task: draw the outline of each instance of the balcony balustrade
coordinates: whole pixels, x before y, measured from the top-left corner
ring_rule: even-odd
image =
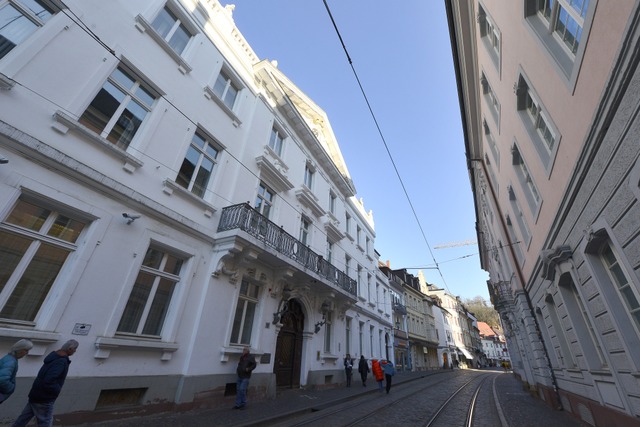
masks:
[[[248,203],[244,203],[223,208],[218,228],[218,232],[236,229],[242,230],[259,240],[264,242],[265,244],[311,271],[324,278],[345,291],[355,296],[357,295],[357,282],[328,262],[305,245],[254,209]]]

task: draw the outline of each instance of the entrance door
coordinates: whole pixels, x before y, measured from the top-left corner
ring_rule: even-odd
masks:
[[[302,335],[304,324],[304,316],[300,303],[296,300],[291,299],[287,303],[287,309],[281,318],[282,326],[277,338],[274,365],[274,373],[276,377],[276,386],[281,387],[292,388],[299,387],[300,383],[300,374],[302,354]]]

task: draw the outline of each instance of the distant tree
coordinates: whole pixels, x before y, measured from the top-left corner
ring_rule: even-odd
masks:
[[[475,315],[476,319],[485,323],[494,328],[501,329],[499,317],[498,313],[489,302],[485,300],[480,296],[468,299],[464,299],[463,303],[466,308]]]

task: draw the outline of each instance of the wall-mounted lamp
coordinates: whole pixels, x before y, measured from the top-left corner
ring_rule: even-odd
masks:
[[[288,307],[285,300],[281,301],[281,302],[279,306],[279,310],[277,312],[273,313],[273,322],[271,323],[276,324],[281,323],[281,320],[284,314],[288,311]],[[282,302],[283,303],[285,304],[283,306]]]
[[[320,330],[322,326],[326,324],[326,320],[323,316],[323,320],[319,322],[316,323],[314,328],[314,332],[317,334]]]
[[[127,219],[127,225],[131,224],[133,222],[141,217],[141,215],[137,214],[122,213],[122,216]]]

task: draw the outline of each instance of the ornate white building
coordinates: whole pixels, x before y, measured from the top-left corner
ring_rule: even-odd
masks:
[[[192,0],[70,0],[0,1],[0,16],[12,17],[0,32],[0,174],[0,344],[5,349],[21,337],[36,343],[29,356],[21,360],[17,391],[2,407],[5,421],[18,413],[44,355],[71,337],[81,342],[55,413],[82,413],[88,421],[92,410],[163,402],[162,407],[224,402],[235,388],[235,367],[243,346],[249,346],[259,362],[251,381],[252,396],[273,396],[277,387],[326,387],[344,382],[343,356],[384,357],[392,340],[391,301],[387,282],[378,273],[373,220],[359,199],[325,112],[278,70],[276,63],[259,59],[235,26],[231,6]]]

